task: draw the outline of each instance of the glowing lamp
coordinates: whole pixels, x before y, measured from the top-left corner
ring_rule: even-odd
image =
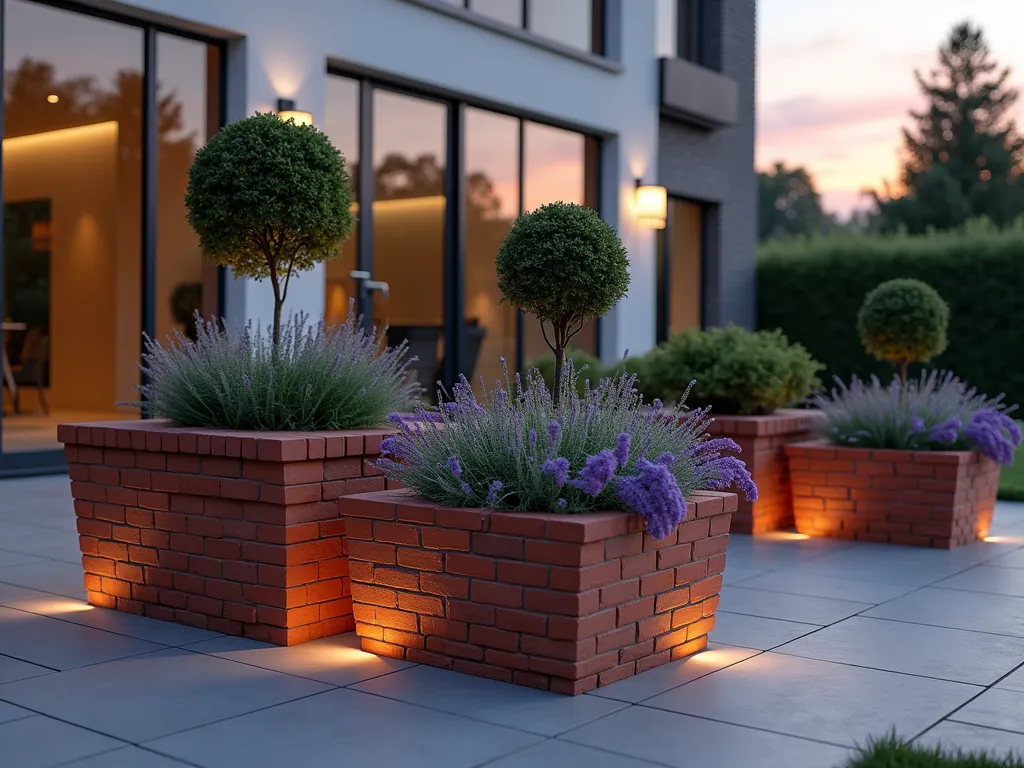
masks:
[[[314,122],[311,112],[302,111],[295,109],[295,101],[288,99],[278,99],[278,115],[282,121],[293,120],[296,125],[310,125]]]
[[[667,191],[665,187],[642,184],[641,180],[637,178],[636,183],[635,197],[637,218],[638,223],[654,229],[664,229],[666,225],[667,213]]]
[[[47,96],[47,103],[54,104],[59,102],[59,96],[55,94],[51,94]]]

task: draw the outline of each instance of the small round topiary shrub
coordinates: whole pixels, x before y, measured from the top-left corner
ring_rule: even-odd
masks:
[[[907,378],[907,368],[910,363],[926,362],[943,351],[947,345],[947,330],[949,319],[949,307],[937,292],[925,282],[914,279],[895,279],[880,284],[868,294],[858,314],[858,332],[866,351],[877,359],[890,361],[897,366],[901,380],[905,385]]]
[[[519,217],[499,248],[496,260],[498,286],[506,300],[519,310],[532,314],[540,321],[545,340],[554,354],[553,396],[557,405],[561,397],[563,366],[569,341],[579,332],[587,321],[605,314],[626,294],[629,282],[627,253],[615,230],[590,208],[571,203],[553,202]]]
[[[692,329],[675,334],[647,356],[645,367],[646,380],[640,383],[645,394],[669,402],[677,401],[695,380],[689,400],[700,406],[711,406],[715,413],[757,415],[769,414],[778,408],[798,403],[809,396],[813,388],[820,384],[816,374],[824,368],[800,344],[791,344],[780,330],[751,332],[735,325],[703,331]]]
[[[298,272],[310,269],[317,263],[336,256],[341,245],[353,228],[348,177],[342,156],[325,134],[310,125],[297,125],[293,120],[283,121],[275,114],[259,114],[227,125],[198,152],[190,170],[186,201],[189,223],[197,233],[207,259],[218,266],[230,267],[236,276],[261,280],[269,277],[274,295],[273,342],[280,341],[281,314],[291,278]]]

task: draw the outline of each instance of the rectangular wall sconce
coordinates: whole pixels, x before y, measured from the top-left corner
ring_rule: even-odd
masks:
[[[278,115],[282,121],[293,120],[296,125],[312,125],[313,121],[312,114],[309,112],[297,110],[294,100],[283,99],[278,99]]]
[[[646,185],[638,178],[636,182],[635,198],[638,223],[654,229],[662,229],[666,228],[667,210],[667,189],[662,186]]]

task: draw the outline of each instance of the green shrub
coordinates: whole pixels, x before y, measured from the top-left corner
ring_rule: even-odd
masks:
[[[603,221],[595,211],[573,203],[553,202],[519,217],[499,248],[496,260],[498,286],[504,297],[515,308],[534,315],[541,324],[547,344],[554,354],[553,389],[556,405],[561,395],[561,374],[569,341],[579,332],[587,321],[605,314],[626,294],[629,282],[627,253],[613,227]]]
[[[877,359],[889,361],[897,366],[901,381],[906,383],[908,364],[927,362],[946,349],[949,318],[949,307],[931,286],[919,280],[907,278],[900,278],[883,282],[868,294],[858,314],[857,324],[860,337],[866,351]]]
[[[408,356],[404,345],[385,349],[383,333],[368,332],[350,309],[346,322],[339,326],[307,328],[301,314],[285,325],[277,343],[249,325],[241,332],[225,332],[218,323],[197,319],[197,338],[194,342],[177,331],[175,340],[165,345],[146,337],[142,369],[149,382],[140,388],[145,400],[136,404],[148,416],[167,419],[177,426],[247,430],[338,430],[374,427],[383,424],[390,412],[412,408],[420,388],[408,374]]]
[[[780,407],[796,404],[805,399],[819,383],[816,374],[823,367],[812,358],[802,346],[790,343],[780,331],[751,332],[734,325],[723,328],[713,328],[705,331],[691,329],[675,334],[649,354],[645,364],[646,383],[641,379],[641,386],[646,395],[668,402],[677,401],[695,380],[690,399],[700,406],[711,406],[715,412],[730,414],[768,414]]]
[[[857,315],[864,297],[881,282],[895,278],[912,277],[932,285],[948,304],[953,321],[948,330],[948,348],[930,364],[953,372],[982,391],[1006,394],[1009,402],[1024,402],[1024,370],[1013,351],[1024,348],[1024,270],[1024,227],[1019,226],[1002,231],[982,227],[921,237],[839,235],[798,242],[770,244],[761,249],[758,264],[758,326],[766,328],[781,328],[788,338],[805,346],[813,357],[826,365],[825,378],[878,375],[887,381],[891,376],[890,364],[874,360],[865,353],[856,330]],[[912,375],[921,369],[911,366]]]
[[[227,125],[198,152],[190,170],[186,200],[189,223],[198,235],[206,258],[219,266],[230,267],[236,276],[259,280],[270,278],[274,299],[273,340],[278,342],[282,309],[292,276],[336,255],[355,223],[350,208],[349,182],[343,158],[325,134],[310,125],[298,125],[272,114],[258,114]]]
[[[574,371],[579,375],[575,378],[577,392],[581,395],[585,394],[588,380],[591,386],[596,386],[601,378],[607,374],[599,358],[584,351],[570,347],[565,352],[567,362],[572,359]],[[554,379],[555,359],[554,355],[547,355],[527,364],[527,370],[537,369],[546,385],[550,390],[554,385]]]
[[[1024,768],[1024,760],[1012,753],[1004,757],[991,752],[978,751],[970,752],[942,747],[925,747],[906,744],[891,734],[884,738],[871,740],[866,747],[859,749],[857,754],[846,764],[846,768]]]

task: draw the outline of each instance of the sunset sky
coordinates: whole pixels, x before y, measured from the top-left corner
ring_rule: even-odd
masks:
[[[913,74],[915,67],[925,73],[937,62],[936,51],[954,24],[967,18],[983,28],[995,59],[1012,70],[1010,82],[1024,90],[1024,51],[1019,42],[1024,23],[1024,0],[861,0],[857,3],[842,3],[832,0],[758,0],[757,141],[756,160],[759,170],[779,161],[807,167],[815,179],[826,209],[845,215],[863,201],[858,193],[865,187],[880,188],[883,179],[897,177],[901,126],[909,124],[908,110],[922,105]],[[1024,124],[1024,97],[1015,108],[1020,122]]]

